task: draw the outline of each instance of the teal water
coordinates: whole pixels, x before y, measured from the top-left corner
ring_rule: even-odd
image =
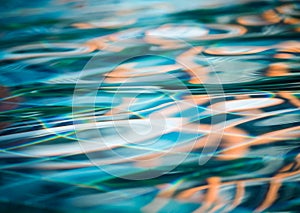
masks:
[[[1,2],[0,63],[0,212],[223,212],[300,212],[299,174],[300,162],[299,147],[300,127],[299,101],[300,7],[299,1],[212,0],[208,1],[157,1],[115,0],[93,1],[43,0],[34,2],[13,0]]]

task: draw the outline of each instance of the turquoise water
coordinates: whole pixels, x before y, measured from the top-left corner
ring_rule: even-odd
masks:
[[[300,132],[299,96],[300,6],[298,1],[213,0],[209,1],[137,1],[133,0],[75,1],[61,0],[29,2],[13,0],[1,2],[0,63],[0,212],[244,212],[299,212],[300,206],[299,182],[300,168],[299,142]]]

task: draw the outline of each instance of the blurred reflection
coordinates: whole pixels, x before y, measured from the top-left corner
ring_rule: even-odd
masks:
[[[300,128],[299,99],[300,7],[298,1],[254,1],[248,0],[176,1],[137,1],[133,0],[117,1],[69,1],[65,0],[43,1],[33,3],[15,0],[3,2],[1,10],[2,15],[0,39],[0,126],[1,164],[0,209],[4,211],[27,211],[92,212],[254,212],[297,212],[299,208],[299,183],[300,163],[299,146]],[[90,66],[91,60],[96,57],[96,61]]]

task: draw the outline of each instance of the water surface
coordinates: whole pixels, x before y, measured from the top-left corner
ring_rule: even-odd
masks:
[[[13,0],[2,2],[1,12],[0,55],[0,126],[1,165],[0,177],[0,211],[7,212],[150,212],[298,212],[300,208],[299,180],[300,166],[299,144],[300,128],[299,101],[300,6],[298,1],[211,0],[207,1],[138,1],[134,0],[76,1],[59,0],[34,2]]]

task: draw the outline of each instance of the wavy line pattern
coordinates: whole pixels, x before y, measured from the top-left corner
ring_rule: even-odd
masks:
[[[158,1],[112,0],[102,1],[60,0],[32,2],[13,0],[2,4],[0,10],[2,14],[0,41],[0,211],[39,212],[258,212],[299,212],[300,206],[299,198],[300,158],[299,150],[300,127],[299,57],[300,51],[300,6],[298,1],[239,0],[181,1]],[[98,58],[91,66],[87,65],[94,58]]]

